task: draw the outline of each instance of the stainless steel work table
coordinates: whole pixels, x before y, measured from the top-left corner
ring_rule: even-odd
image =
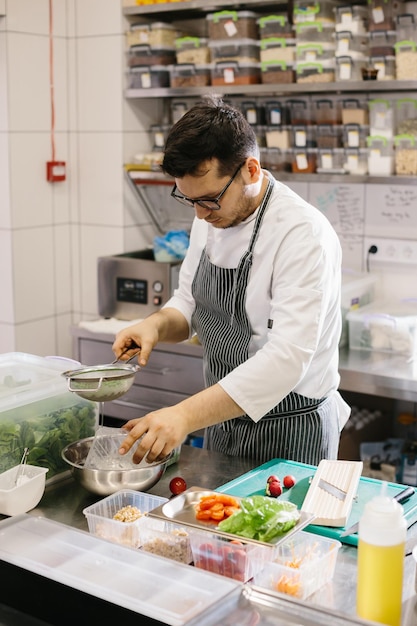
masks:
[[[183,445],[178,463],[169,467],[160,482],[151,489],[149,493],[170,498],[169,485],[170,479],[178,474],[185,479],[188,487],[197,486],[210,489],[214,489],[254,468],[257,464],[247,460],[232,457],[190,446]],[[31,511],[32,515],[46,517],[83,530],[89,529],[82,509],[97,501],[101,498],[87,492],[70,476],[60,481],[48,486],[39,506]],[[338,555],[336,570],[333,581],[319,590],[309,598],[308,602],[351,616],[355,615],[357,551],[355,547],[343,545]],[[405,560],[405,568],[403,602],[412,603],[414,594],[415,564],[412,555],[406,555]],[[417,523],[408,530],[409,546],[417,539]]]

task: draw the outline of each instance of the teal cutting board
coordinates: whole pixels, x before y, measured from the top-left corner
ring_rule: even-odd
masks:
[[[274,459],[215,489],[219,491],[240,497],[246,497],[254,495],[265,495],[265,489],[267,478],[271,475],[277,475],[282,480],[285,475],[293,475],[297,481],[294,487],[284,491],[280,498],[291,501],[301,508],[311,480],[317,468],[316,466],[280,459]],[[354,501],[350,515],[347,521],[347,528],[358,521],[362,514],[366,502],[381,491],[382,481],[361,476],[359,483],[357,495]],[[341,537],[344,527],[337,527],[311,525],[307,526],[306,530],[320,535],[339,540],[344,543],[357,546],[358,542],[358,534]],[[415,493],[410,499],[402,504],[408,527],[417,521],[417,494]],[[407,487],[397,483],[387,482],[387,494],[392,497]]]

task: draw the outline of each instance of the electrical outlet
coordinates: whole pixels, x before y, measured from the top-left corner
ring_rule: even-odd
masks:
[[[365,260],[368,259],[370,264],[379,262],[395,264],[417,265],[417,240],[388,239],[373,237],[368,237],[364,239],[364,248]],[[373,254],[369,254],[369,250],[372,246],[377,246],[377,251]]]

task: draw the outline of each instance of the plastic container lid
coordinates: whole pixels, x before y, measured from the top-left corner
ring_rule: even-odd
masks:
[[[231,19],[250,18],[258,18],[257,14],[251,11],[243,11],[225,10],[217,12],[208,14],[206,17],[207,20],[211,20],[218,21],[222,19],[228,19],[233,18]]]

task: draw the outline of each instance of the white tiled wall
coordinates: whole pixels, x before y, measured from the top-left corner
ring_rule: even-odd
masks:
[[[156,235],[148,217],[125,180],[122,165],[136,153],[150,150],[149,125],[164,118],[167,104],[162,100],[124,100],[125,72],[124,32],[127,26],[123,17],[120,0],[53,0],[53,48],[55,127],[55,158],[67,162],[67,181],[53,184],[46,182],[46,162],[52,158],[49,23],[49,0],[24,0],[6,0],[6,16],[0,19],[0,352],[21,351],[37,354],[71,356],[70,324],[97,317],[96,261],[98,256],[147,247]],[[375,223],[375,215],[367,222],[366,210],[380,202],[373,198],[371,186],[358,185],[353,194],[360,206],[352,203],[348,212],[333,185],[296,182],[289,185],[325,211],[341,236],[346,265],[353,269],[363,269],[363,237],[371,235],[368,223]],[[381,283],[385,295],[409,295],[415,280],[415,266],[384,272]],[[406,232],[409,237],[417,239],[417,229],[411,222]],[[349,223],[349,210],[356,218]]]

